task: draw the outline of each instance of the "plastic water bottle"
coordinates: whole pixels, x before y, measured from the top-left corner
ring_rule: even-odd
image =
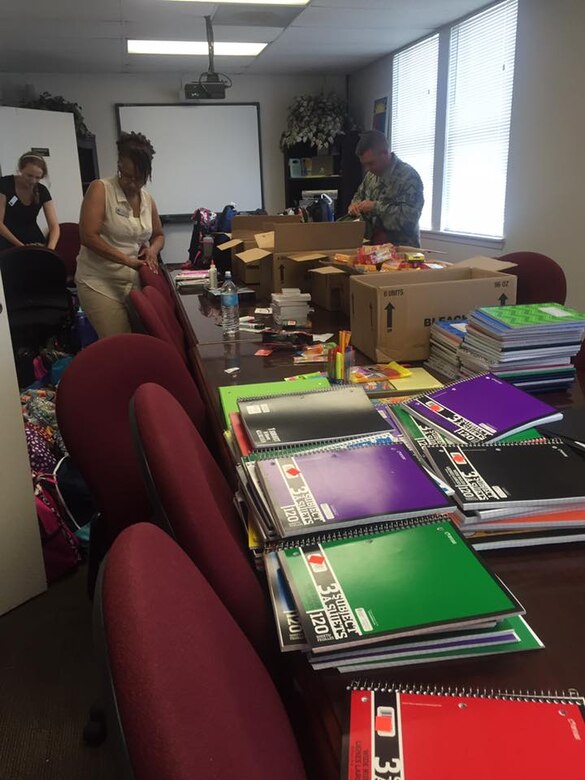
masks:
[[[222,327],[224,336],[233,337],[239,332],[239,308],[237,288],[231,277],[231,272],[227,271],[225,274],[225,280],[221,290]]]
[[[98,336],[82,308],[80,305],[76,313],[75,323],[77,335],[80,346],[82,349],[94,342],[98,340]]]

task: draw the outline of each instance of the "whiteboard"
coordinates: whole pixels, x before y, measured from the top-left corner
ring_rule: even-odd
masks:
[[[259,107],[257,103],[199,105],[165,104],[151,105],[117,104],[120,130],[141,132],[150,139],[156,152],[153,162],[152,182],[146,185],[154,198],[161,215],[191,215],[197,207],[206,207],[219,212],[227,203],[234,202],[238,210],[247,211],[263,207],[263,195],[259,119]]]
[[[16,174],[17,160],[25,152],[33,148],[49,148],[49,155],[46,159],[49,176],[43,183],[47,186],[51,194],[59,222],[78,222],[81,203],[83,197],[77,145],[73,117],[71,113],[9,107],[0,108],[0,176]],[[41,228],[47,228],[42,209],[38,219]]]

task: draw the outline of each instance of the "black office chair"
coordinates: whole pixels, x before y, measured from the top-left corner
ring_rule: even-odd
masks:
[[[0,252],[0,265],[10,330],[20,386],[24,386],[33,381],[31,364],[32,358],[47,342],[51,337],[56,337],[61,341],[68,336],[73,314],[71,299],[67,289],[65,268],[59,254],[42,247],[19,247]]]

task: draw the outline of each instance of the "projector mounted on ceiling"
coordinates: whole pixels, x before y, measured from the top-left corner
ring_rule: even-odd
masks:
[[[229,76],[216,72],[214,68],[214,41],[212,25],[210,16],[205,16],[209,57],[209,69],[201,74],[198,81],[185,84],[184,89],[185,95],[185,99],[189,100],[196,99],[225,99],[225,90],[233,85]]]

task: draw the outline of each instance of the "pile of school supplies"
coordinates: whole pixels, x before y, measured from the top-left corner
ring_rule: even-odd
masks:
[[[272,311],[274,320],[277,325],[293,324],[305,327],[308,323],[308,319],[311,297],[309,293],[301,293],[300,289],[296,288],[283,288],[282,293],[272,293],[271,297]]]
[[[349,381],[360,385],[370,398],[383,398],[397,396],[406,396],[442,387],[442,383],[421,367],[412,367],[408,368],[392,361],[386,364],[375,364],[367,366],[357,366],[352,369]]]
[[[473,310],[469,315],[466,335],[457,355],[461,364],[461,376],[468,376],[487,370],[530,392],[565,389],[574,382],[575,372],[571,360],[579,351],[585,331],[585,315],[569,307],[556,303],[543,303],[496,307],[486,307]]]
[[[174,277],[177,290],[188,289],[205,289],[209,284],[209,270],[181,270]]]
[[[425,363],[427,367],[451,379],[457,379],[460,375],[459,351],[464,339],[467,327],[467,320],[457,320],[455,321],[435,321],[431,327],[430,334],[430,350],[429,357]]]
[[[355,254],[336,253],[333,258],[334,263],[350,267],[354,272],[365,273],[380,271],[413,270],[422,269],[438,269],[446,267],[446,263],[428,258],[429,251],[414,247],[395,245],[388,243],[379,245],[366,245],[359,248]]]

